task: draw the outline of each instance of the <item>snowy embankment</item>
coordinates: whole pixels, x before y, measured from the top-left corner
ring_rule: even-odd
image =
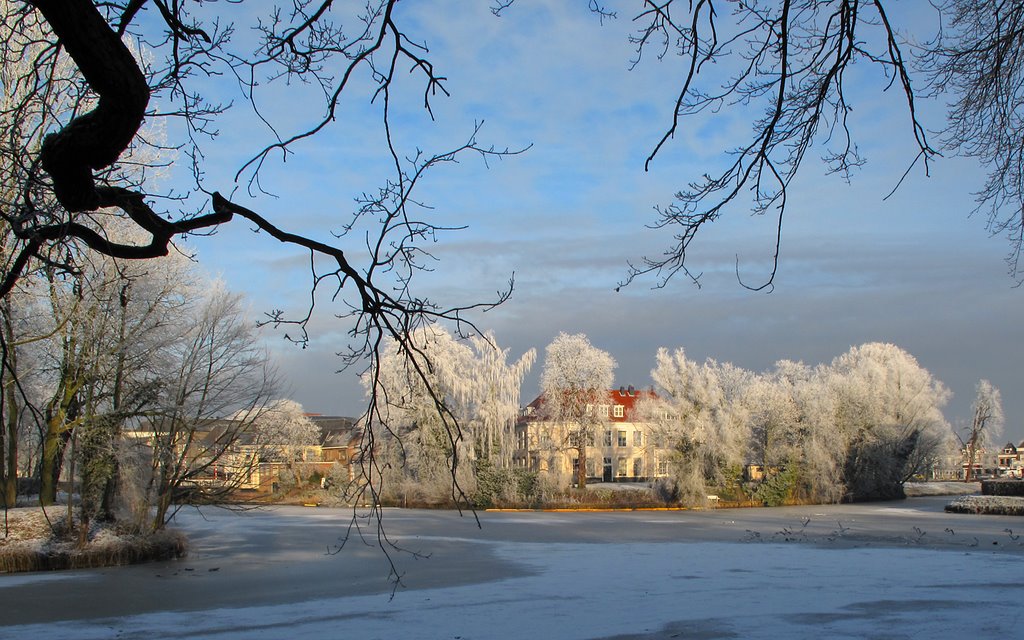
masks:
[[[166,560],[186,555],[187,538],[181,532],[165,530],[147,536],[120,530],[105,523],[92,523],[85,544],[80,544],[77,531],[68,531],[65,508],[50,509],[49,513],[38,507],[20,507],[6,510],[0,526],[0,573],[73,569],[123,565],[156,560]]]
[[[1024,497],[1008,496],[981,495],[981,483],[975,482],[968,483],[962,482],[929,482],[925,483],[906,483],[904,487],[907,497],[935,496],[958,496],[945,507],[946,512],[956,513],[1017,516],[1024,516]]]
[[[946,511],[954,513],[983,514],[1017,516],[1024,516],[1024,497],[1007,496],[969,495],[958,497],[946,506]]]
[[[945,481],[933,481],[931,482],[908,482],[904,484],[904,491],[908,497],[934,496],[955,495],[964,495],[979,494],[981,491],[981,486],[979,482]]]

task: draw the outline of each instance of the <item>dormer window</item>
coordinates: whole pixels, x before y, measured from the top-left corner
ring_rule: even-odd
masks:
[[[616,418],[620,418],[624,417],[624,405],[616,404],[613,409],[613,416]]]

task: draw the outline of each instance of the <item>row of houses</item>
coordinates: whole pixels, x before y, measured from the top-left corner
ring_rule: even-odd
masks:
[[[995,450],[984,448],[980,448],[976,451],[971,476],[978,479],[1002,477],[1011,477],[1020,478],[1024,477],[1024,439],[1018,444],[1014,445],[1011,441],[1007,443],[1000,449]],[[964,450],[963,455],[963,467],[966,471],[968,454]]]
[[[183,486],[225,488],[257,493],[274,493],[288,480],[293,481],[297,472],[304,480],[317,475],[323,478],[342,476],[339,480],[350,481],[356,476],[361,459],[362,430],[354,418],[306,414],[318,429],[319,438],[315,444],[295,445],[259,442],[252,431],[239,428],[241,423],[231,419],[210,420],[195,426],[188,440],[187,465],[195,470],[188,473]],[[126,435],[145,446],[157,439],[152,426],[147,426]]]

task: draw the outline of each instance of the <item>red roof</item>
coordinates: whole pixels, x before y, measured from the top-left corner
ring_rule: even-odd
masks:
[[[626,422],[631,421],[636,402],[642,398],[651,399],[657,398],[657,394],[652,390],[641,390],[630,387],[621,387],[617,389],[608,390],[609,419],[613,422]],[[543,393],[527,405],[537,414],[541,414],[540,410],[544,403],[544,398]],[[622,417],[616,417],[614,411],[610,408],[620,404],[624,408]]]

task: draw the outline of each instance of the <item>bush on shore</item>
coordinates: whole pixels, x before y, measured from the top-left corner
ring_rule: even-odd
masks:
[[[187,540],[183,533],[165,529],[155,533],[143,534],[120,528],[112,524],[94,523],[85,542],[77,539],[77,527],[68,528],[65,520],[59,516],[48,520],[46,515],[40,508],[18,508],[5,511],[5,520],[0,527],[0,573],[26,572],[105,567],[179,558],[187,554]]]

